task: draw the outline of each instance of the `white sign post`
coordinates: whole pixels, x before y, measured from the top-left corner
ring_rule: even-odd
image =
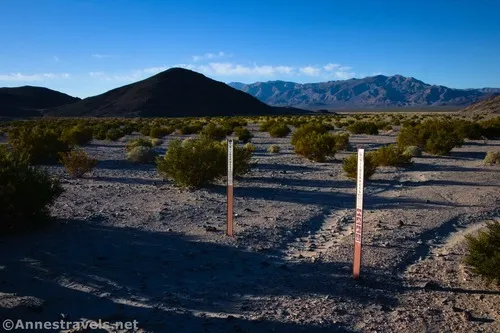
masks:
[[[353,274],[354,279],[359,279],[360,274],[361,260],[362,239],[363,215],[363,201],[364,179],[364,149],[358,149],[357,174],[356,206],[355,227],[354,253]]]
[[[227,236],[233,236],[233,147],[234,143],[233,139],[228,139],[228,159],[227,166],[228,164],[227,187]]]

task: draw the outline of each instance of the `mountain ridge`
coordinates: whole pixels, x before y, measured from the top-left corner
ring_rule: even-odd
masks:
[[[412,77],[406,77],[398,74],[392,76],[378,75],[359,79],[355,78],[350,79],[312,83],[300,83],[277,80],[246,84],[239,82],[232,82],[227,84],[248,93],[269,105],[280,106],[288,106],[313,109],[328,108],[337,109],[360,108],[405,107],[438,107],[451,106],[462,107],[489,97],[494,93],[500,93],[500,88],[456,89],[440,85],[431,85]]]

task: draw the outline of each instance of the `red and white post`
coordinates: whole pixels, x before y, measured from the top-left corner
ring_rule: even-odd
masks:
[[[228,168],[227,179],[227,236],[233,236],[233,147],[234,143],[233,139],[228,139],[228,160],[227,164]]]
[[[363,216],[363,201],[364,179],[364,149],[358,149],[357,176],[356,204],[355,228],[354,251],[353,274],[353,279],[359,279],[360,274],[362,245],[362,238]]]

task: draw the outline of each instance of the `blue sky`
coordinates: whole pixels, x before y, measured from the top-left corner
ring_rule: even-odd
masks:
[[[210,77],[224,82],[239,81],[246,83],[279,79],[300,82],[315,82],[369,76],[380,73],[387,75],[398,74],[415,77],[425,82],[459,88],[500,87],[500,0],[377,1],[373,0],[344,1],[304,0],[231,1],[203,0],[194,1],[144,0],[99,1],[37,0],[3,0],[0,12],[0,86],[34,85],[47,87],[80,97],[91,96],[147,77],[173,66],[181,66],[201,72]]]

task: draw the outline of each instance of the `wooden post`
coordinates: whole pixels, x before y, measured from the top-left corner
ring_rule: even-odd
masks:
[[[364,149],[358,149],[357,176],[356,204],[355,229],[354,252],[353,275],[354,279],[359,279],[360,275],[362,244],[362,235],[363,213],[363,200],[364,178]]]
[[[233,147],[234,143],[233,139],[228,139],[228,161],[227,166],[228,164],[227,187],[227,236],[233,236]]]

